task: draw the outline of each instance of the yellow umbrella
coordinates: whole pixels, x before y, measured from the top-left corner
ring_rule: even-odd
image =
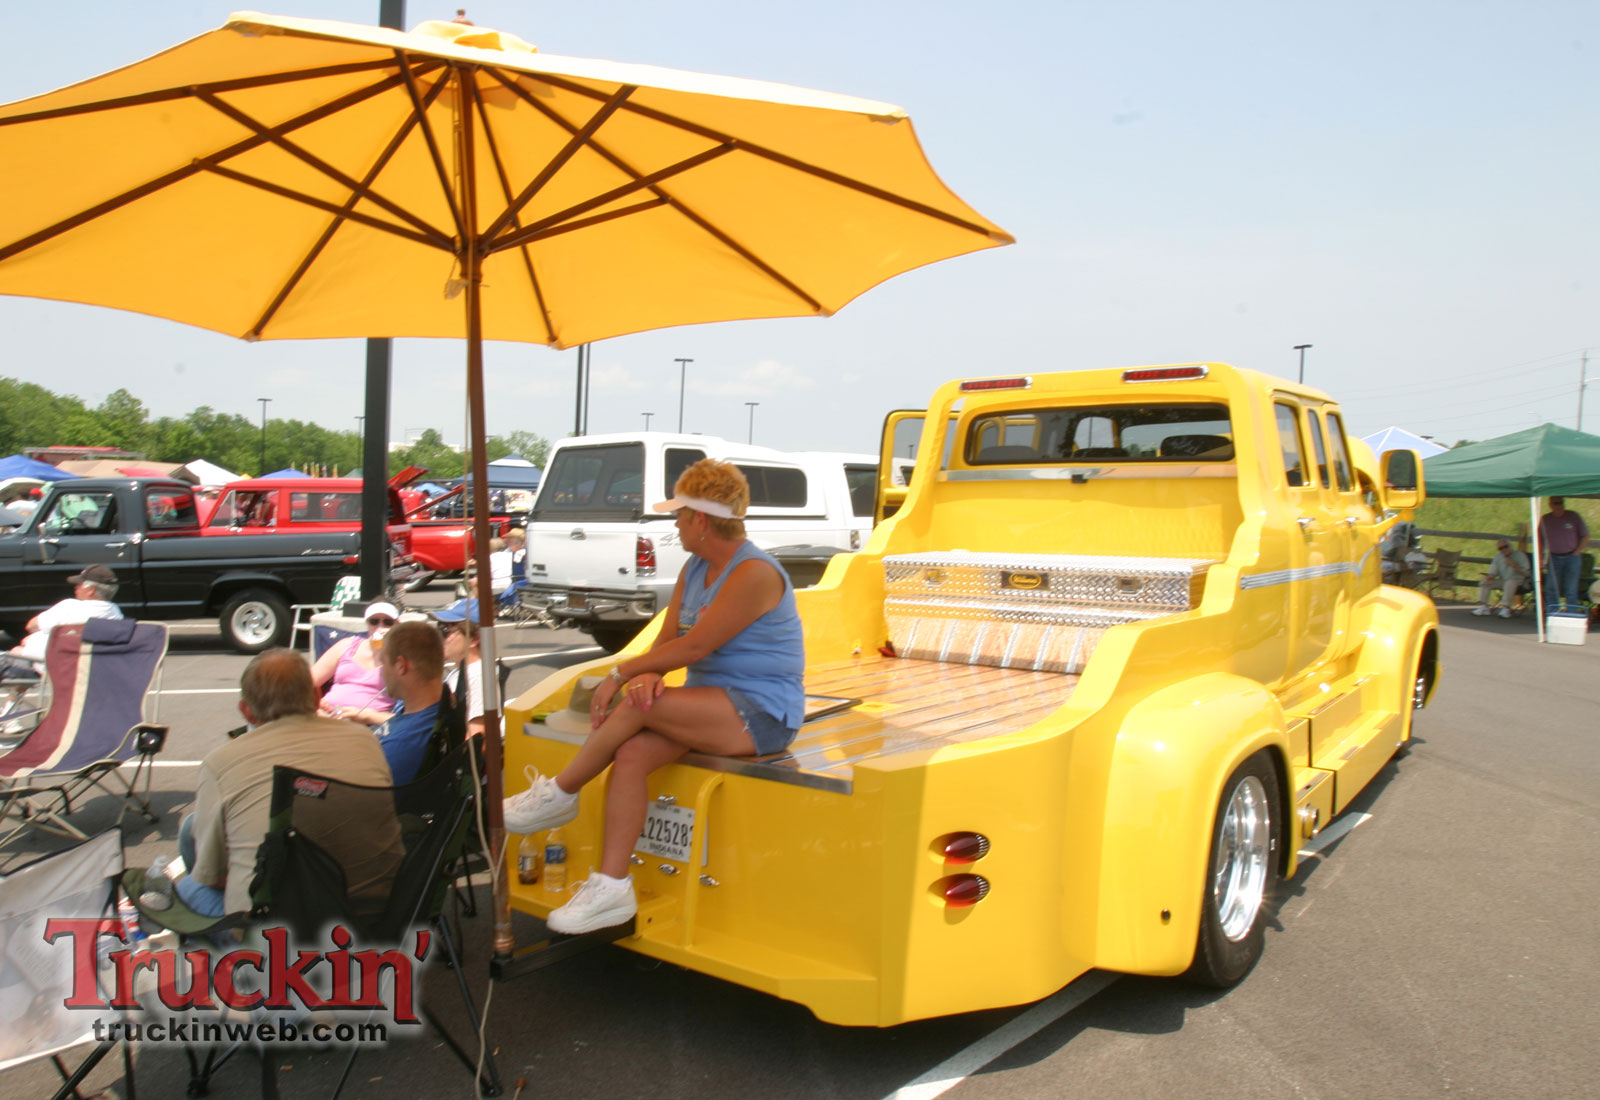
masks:
[[[0,110],[0,293],[90,303],[159,316],[253,340],[349,337],[465,337],[478,546],[488,546],[481,343],[484,337],[565,347],[647,329],[709,321],[831,313],[880,281],[923,264],[1012,241],[948,190],[928,165],[905,111],[888,104],[754,81],[545,54],[503,32],[452,23],[427,23],[410,32],[241,12],[212,32],[108,74]],[[501,843],[497,738],[488,740],[492,843]],[[482,626],[492,626],[494,602],[486,569],[479,578]],[[497,898],[496,950],[510,945],[508,907]],[[498,705],[492,676],[485,679],[486,721],[496,729]],[[492,633],[483,656],[493,668]]]

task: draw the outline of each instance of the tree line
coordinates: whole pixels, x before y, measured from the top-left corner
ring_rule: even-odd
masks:
[[[76,396],[60,395],[38,385],[0,376],[0,455],[18,453],[28,447],[63,446],[104,446],[139,453],[151,461],[181,463],[201,458],[243,475],[258,475],[290,466],[309,473],[311,466],[342,475],[362,464],[362,438],[357,431],[335,431],[301,420],[267,419],[265,433],[265,460],[262,464],[262,428],[259,421],[202,406],[181,417],[151,418],[143,403],[126,389],[117,389],[92,409]],[[447,445],[437,430],[427,428],[411,446],[389,453],[391,471],[414,465],[426,467],[431,478],[458,477],[466,470],[466,454]],[[549,441],[531,432],[513,431],[486,441],[489,460],[517,454],[542,467],[548,455]]]

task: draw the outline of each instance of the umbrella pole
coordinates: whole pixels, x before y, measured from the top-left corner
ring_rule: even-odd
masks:
[[[460,170],[462,238],[459,257],[465,289],[467,332],[467,389],[471,456],[474,546],[480,637],[480,659],[484,708],[484,746],[489,856],[496,864],[490,879],[494,886],[493,909],[493,940],[495,956],[508,957],[514,947],[504,857],[505,837],[503,813],[503,756],[496,640],[494,632],[496,601],[489,562],[490,514],[486,446],[481,303],[481,256],[477,231],[473,120],[467,83],[475,78],[471,68],[457,67],[459,86],[457,118],[458,163]]]

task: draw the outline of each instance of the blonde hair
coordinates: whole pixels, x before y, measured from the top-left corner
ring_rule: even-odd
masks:
[[[689,496],[726,504],[738,518],[729,519],[707,515],[711,530],[721,537],[730,539],[746,537],[742,518],[748,509],[750,498],[748,481],[742,471],[734,464],[707,458],[695,462],[681,474],[674,486],[674,496]]]

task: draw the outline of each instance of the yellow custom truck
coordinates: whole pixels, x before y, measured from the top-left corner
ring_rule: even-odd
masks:
[[[766,758],[687,757],[653,775],[651,812],[633,862],[640,912],[622,947],[802,1003],[827,1022],[873,1026],[1036,1000],[1094,968],[1231,985],[1257,961],[1276,880],[1295,871],[1298,847],[1340,813],[1405,741],[1438,676],[1437,613],[1422,594],[1381,584],[1378,542],[1397,510],[1422,502],[1421,465],[1411,451],[1386,453],[1381,470],[1366,447],[1348,440],[1338,406],[1320,392],[1246,370],[1212,363],[965,380],[942,386],[925,412],[890,415],[885,450],[908,415],[923,419],[909,488],[879,487],[887,517],[861,552],[834,557],[821,583],[796,594],[806,630],[808,720],[787,752]],[[554,674],[507,706],[507,792],[525,787],[524,768],[558,772],[588,728],[577,683],[616,662],[610,657]],[[586,787],[578,819],[565,829],[571,879],[598,863],[604,784]],[[541,917],[566,898],[510,876],[512,906]]]

